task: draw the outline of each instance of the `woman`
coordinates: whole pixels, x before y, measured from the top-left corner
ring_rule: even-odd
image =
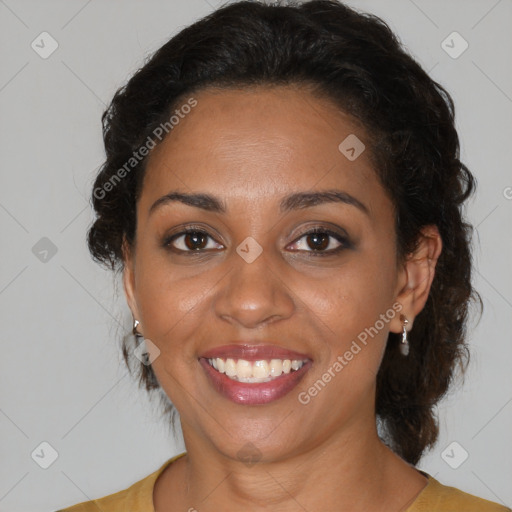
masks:
[[[446,486],[415,467],[424,452],[434,445],[439,432],[432,409],[447,390],[457,364],[466,362],[465,329],[469,302],[478,296],[471,286],[471,228],[461,215],[462,205],[474,190],[474,178],[460,160],[452,99],[404,50],[382,19],[358,13],[333,0],[319,0],[298,4],[265,5],[243,1],[228,5],[180,32],[161,48],[115,96],[103,119],[107,159],[94,185],[93,200],[97,217],[87,237],[93,257],[122,272],[127,301],[134,317],[133,334],[145,344],[124,344],[125,361],[140,371],[140,383],[162,395],[170,417],[178,410],[187,452],[168,460],[160,469],[122,492],[66,509],[73,512],[100,510],[175,511],[261,510],[427,511],[504,511],[510,509]]]

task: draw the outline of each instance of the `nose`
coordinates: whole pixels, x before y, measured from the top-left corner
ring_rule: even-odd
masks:
[[[295,303],[290,289],[286,284],[286,274],[279,270],[279,265],[271,263],[264,251],[256,260],[248,263],[234,251],[229,264],[232,269],[223,281],[223,286],[219,289],[214,305],[215,311],[218,317],[239,327],[253,329],[278,320],[289,318],[295,310]]]

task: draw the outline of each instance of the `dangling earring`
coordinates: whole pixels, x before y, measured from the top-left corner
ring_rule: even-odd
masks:
[[[409,322],[405,316],[401,314],[400,318],[403,323],[402,332],[402,337],[400,345],[400,351],[402,355],[407,356],[409,353],[409,343],[407,337],[407,333],[406,326]]]
[[[139,321],[134,319],[134,323],[132,332],[137,338],[142,337],[142,334],[137,331],[137,327],[140,323]]]

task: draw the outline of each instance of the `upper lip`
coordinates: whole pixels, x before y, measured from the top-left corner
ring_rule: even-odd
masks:
[[[307,355],[275,345],[269,344],[261,344],[257,345],[239,342],[231,344],[215,347],[208,350],[200,356],[206,359],[220,358],[225,359],[229,358],[236,359],[241,359],[249,361],[277,359],[304,360],[311,358]]]

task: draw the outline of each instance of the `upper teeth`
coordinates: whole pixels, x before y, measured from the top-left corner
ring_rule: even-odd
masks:
[[[218,371],[224,374],[233,380],[250,383],[266,382],[278,377],[283,373],[287,374],[293,371],[300,369],[307,360],[293,360],[287,359],[283,360],[279,359],[249,361],[241,359],[236,360],[231,358],[225,359],[219,358],[207,359],[210,365]]]

